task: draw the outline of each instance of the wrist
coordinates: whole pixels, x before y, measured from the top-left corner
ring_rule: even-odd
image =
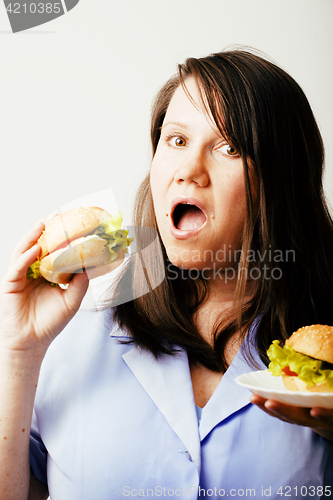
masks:
[[[44,358],[47,348],[39,346],[31,349],[23,350],[4,347],[0,345],[0,370],[3,376],[6,372],[12,375],[27,377],[35,373],[39,373],[41,364]]]

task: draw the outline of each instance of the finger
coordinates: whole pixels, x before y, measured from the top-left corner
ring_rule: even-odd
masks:
[[[35,245],[38,239],[42,233],[45,227],[43,222],[38,221],[33,228],[24,235],[14,249],[12,254],[10,263],[13,264],[22,254],[28,250],[34,245]]]
[[[20,255],[21,255],[27,250],[33,246],[41,235],[46,225],[58,214],[57,210],[51,213],[51,214],[40,219],[31,230],[24,235],[19,242],[16,247],[15,247],[11,257],[11,263],[18,259]]]
[[[266,400],[254,394],[250,399],[255,404],[269,415],[288,423],[309,427],[318,434],[326,439],[333,441],[333,433],[332,410],[316,407],[312,409],[285,405],[274,400]],[[319,414],[321,418],[319,419]]]
[[[266,408],[265,404],[267,400],[257,395],[253,394],[250,398],[251,402],[257,406],[263,411],[267,414],[273,417],[278,418],[283,421],[290,423],[290,421],[286,419],[281,416],[279,416],[268,408]]]
[[[325,422],[313,417],[311,414],[311,409],[307,408],[285,405],[274,400],[267,400],[265,403],[265,408],[270,411],[272,415],[282,420],[286,421],[290,423],[299,425],[309,427],[319,434],[328,439],[332,439],[332,422]]]
[[[257,406],[262,405],[262,407],[267,400],[267,399],[264,398],[256,394],[252,394],[250,397],[251,402],[257,405]]]
[[[333,425],[333,409],[318,407],[313,407],[312,409],[304,408],[297,407],[289,405],[285,405],[274,400],[268,400],[259,396],[255,394],[251,394],[250,400],[259,407],[264,410],[268,410],[275,413],[286,414],[295,416],[310,416],[316,419],[329,424]]]
[[[311,409],[310,414],[312,417],[318,420],[329,423],[333,426],[333,409],[317,407],[315,407]]]
[[[318,407],[313,407],[310,411],[310,415],[314,418],[315,422],[314,426],[312,427],[315,432],[327,439],[333,442],[333,409],[324,408]]]
[[[305,417],[309,415],[309,409],[295,407],[281,403],[275,400],[266,399],[261,397],[257,395],[252,395],[250,398],[251,401],[268,414],[286,422],[293,423],[297,423],[300,425],[307,425],[299,422],[304,419]]]
[[[313,427],[316,423],[314,418],[310,414],[310,409],[296,406],[286,405],[277,401],[268,399],[265,403],[265,408],[269,411],[275,416],[286,421],[299,425]]]
[[[77,273],[69,284],[67,290],[64,290],[64,299],[69,312],[72,316],[77,312],[89,286],[89,282],[87,272]]]
[[[21,285],[25,285],[25,281],[27,273],[28,268],[32,263],[36,261],[40,252],[40,248],[39,245],[35,245],[20,256],[15,263],[10,266],[8,270],[3,279],[3,283],[6,287],[6,292],[11,292],[15,291],[15,285],[13,289],[12,285],[18,284],[24,277],[24,283],[21,283]]]

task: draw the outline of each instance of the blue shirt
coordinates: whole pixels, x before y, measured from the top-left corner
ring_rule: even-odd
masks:
[[[286,497],[315,499],[333,496],[333,444],[304,427],[289,424],[269,416],[249,402],[250,391],[234,383],[239,374],[252,371],[240,349],[211,398],[203,409],[199,425],[193,392],[187,355],[183,350],[175,356],[164,355],[158,361],[149,353],[132,345],[125,345],[117,342],[127,335],[115,325],[108,324],[105,314],[80,312],[52,344],[47,353],[42,366],[35,404],[31,436],[31,467],[36,478],[48,483],[51,500],[116,500],[125,498],[148,497],[176,498],[267,497],[277,500]],[[248,335],[254,336],[256,326],[253,325]],[[257,354],[253,353],[258,363],[265,369]]]

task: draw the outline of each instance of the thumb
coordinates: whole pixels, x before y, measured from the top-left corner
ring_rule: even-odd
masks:
[[[72,313],[73,315],[77,312],[86,293],[89,286],[89,282],[88,277],[86,272],[75,274],[68,287],[64,294],[64,299],[68,308]]]

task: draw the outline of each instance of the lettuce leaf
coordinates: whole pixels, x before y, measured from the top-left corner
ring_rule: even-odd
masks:
[[[110,254],[110,263],[117,258],[117,252],[121,247],[127,254],[128,250],[128,246],[133,242],[134,238],[128,238],[128,230],[121,230],[122,222],[122,216],[119,210],[114,216],[107,220],[103,222],[97,227],[93,233],[106,240],[107,244]]]
[[[270,362],[267,370],[275,376],[280,376],[283,372],[283,368],[288,367],[292,372],[296,372],[300,379],[305,382],[308,386],[312,386],[316,384],[327,383],[329,389],[333,391],[333,370],[322,370],[323,361],[315,359],[309,356],[297,352],[289,346],[285,345],[282,348],[279,344],[279,340],[274,340],[267,352]]]
[[[41,275],[40,270],[39,272],[40,262],[38,259],[28,268],[27,277],[27,278],[32,279],[36,279],[40,277]]]
[[[40,261],[37,259],[28,269],[27,274],[27,278],[30,279],[36,279],[42,276],[39,270],[40,265]],[[55,283],[48,282],[49,285],[53,287],[57,287],[58,285]]]

